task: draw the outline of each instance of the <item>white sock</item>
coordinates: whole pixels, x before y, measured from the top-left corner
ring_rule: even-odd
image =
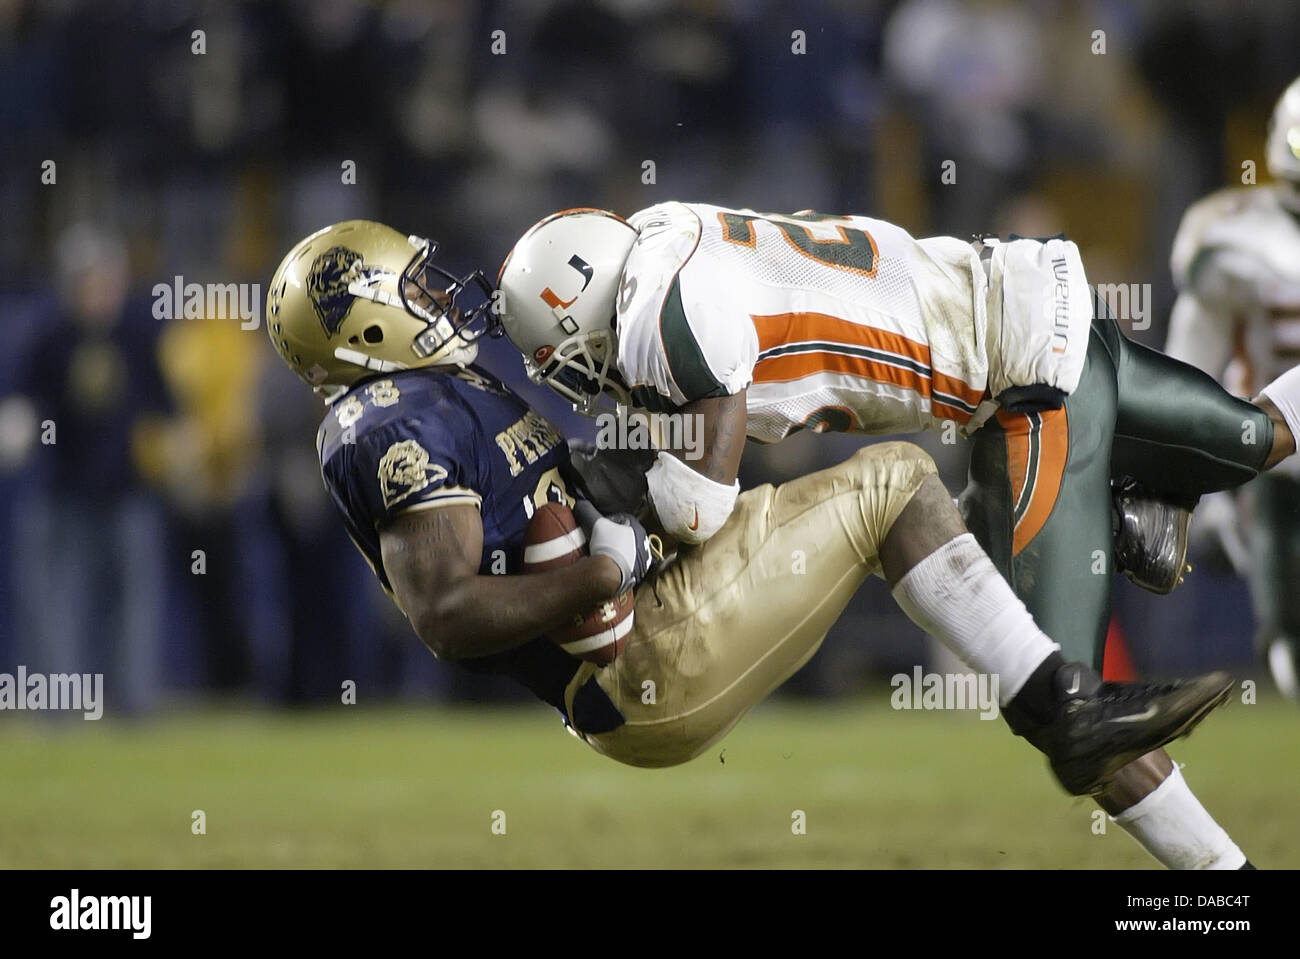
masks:
[[[1259,392],[1266,397],[1277,407],[1293,436],[1300,442],[1300,365],[1282,374]]]
[[[1135,804],[1112,818],[1135,838],[1152,856],[1170,870],[1213,869],[1224,870],[1239,869],[1246,861],[1246,857],[1223,829],[1212,818],[1191,791],[1175,762],[1172,772],[1158,787]]]
[[[997,676],[999,706],[1005,706],[1018,692],[1037,667],[1059,647],[1039,629],[1026,608],[969,532],[944,544],[912,568],[892,590],[893,597],[909,618],[978,672]]]

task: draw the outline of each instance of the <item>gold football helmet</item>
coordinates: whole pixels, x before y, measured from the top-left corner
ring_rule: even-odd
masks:
[[[358,380],[369,375],[435,365],[467,365],[475,360],[479,336],[501,334],[493,309],[492,288],[480,270],[460,278],[432,263],[437,244],[372,221],[349,220],[321,229],[295,244],[274,273],[267,296],[266,323],[271,340],[284,361],[330,403],[339,398]]]

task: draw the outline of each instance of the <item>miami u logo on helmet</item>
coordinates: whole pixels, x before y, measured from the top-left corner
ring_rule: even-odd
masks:
[[[541,293],[540,298],[554,311],[559,312],[571,306],[590,283],[593,275],[593,268],[584,260],[575,253],[568,261],[567,265],[573,268],[583,276],[584,280],[582,287],[573,297],[566,301],[560,299],[548,285]],[[565,328],[562,320],[561,326],[569,333],[576,332],[576,326],[573,331]]]

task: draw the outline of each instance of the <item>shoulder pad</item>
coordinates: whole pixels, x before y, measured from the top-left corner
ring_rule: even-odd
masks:
[[[424,370],[412,370],[395,374],[390,377],[372,379],[358,385],[330,406],[318,431],[317,446],[322,462],[326,461],[339,445],[355,443],[362,437],[416,412],[428,414],[435,411],[445,423],[454,420],[462,406],[450,375]]]
[[[618,364],[628,381],[629,387],[648,386],[662,393],[670,383],[665,370],[660,369],[660,316],[676,277],[699,243],[701,225],[698,216],[684,204],[672,201],[638,212],[629,221],[640,233],[624,266],[624,280],[617,311],[618,347]],[[678,395],[673,402],[684,402]]]

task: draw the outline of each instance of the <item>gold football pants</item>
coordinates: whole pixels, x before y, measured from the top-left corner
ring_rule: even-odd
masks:
[[[625,724],[607,733],[582,736],[596,751],[630,765],[662,768],[691,760],[722,738],[751,709],[807,662],[865,577],[881,570],[878,553],[885,536],[934,464],[924,451],[910,443],[894,442],[865,447],[843,463],[776,487],[765,485],[741,494],[729,519],[711,539],[699,547],[684,547],[653,581],[638,587],[634,628],[616,662],[603,669],[585,663],[569,687],[569,698],[592,674],[625,718]]]

